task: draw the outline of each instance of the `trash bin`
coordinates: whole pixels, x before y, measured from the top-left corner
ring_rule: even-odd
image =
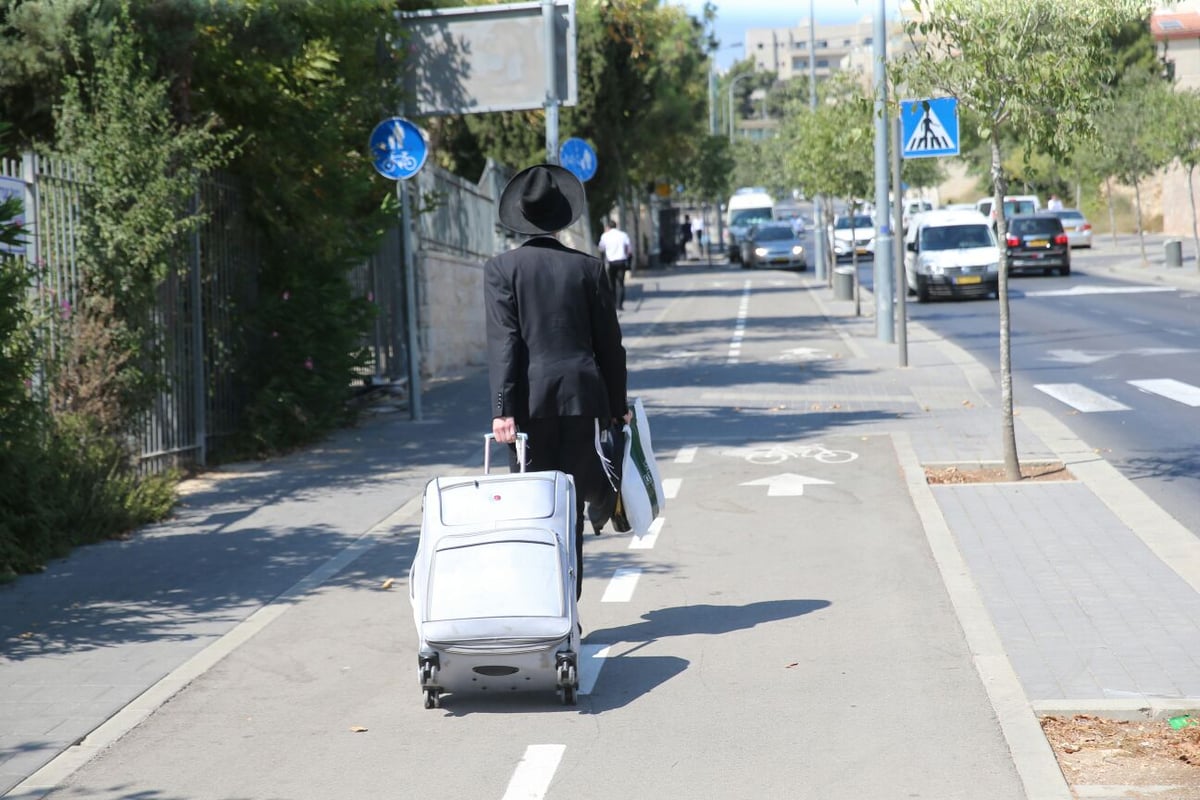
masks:
[[[838,300],[853,300],[854,270],[852,266],[842,266],[834,268],[833,279],[834,298]]]
[[[1167,267],[1182,267],[1182,241],[1177,239],[1164,241],[1165,261]]]

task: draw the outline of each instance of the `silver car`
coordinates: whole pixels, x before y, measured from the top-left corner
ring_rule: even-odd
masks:
[[[1060,219],[1070,247],[1075,248],[1091,248],[1093,231],[1091,225],[1082,212],[1076,209],[1065,208],[1049,211]]]
[[[742,262],[743,268],[764,267],[776,267],[803,270],[807,267],[806,254],[802,239],[790,222],[771,222],[758,225],[750,229],[743,242]]]

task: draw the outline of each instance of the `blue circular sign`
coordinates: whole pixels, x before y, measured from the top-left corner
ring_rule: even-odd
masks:
[[[559,155],[560,165],[567,169],[578,177],[583,183],[589,180],[595,175],[597,168],[597,159],[595,151],[586,141],[578,138],[568,138],[560,144]]]
[[[373,163],[377,171],[385,177],[394,180],[405,180],[414,176],[423,166],[428,155],[428,148],[423,132],[414,124],[400,117],[392,117],[378,124],[372,132],[369,141],[369,147]]]

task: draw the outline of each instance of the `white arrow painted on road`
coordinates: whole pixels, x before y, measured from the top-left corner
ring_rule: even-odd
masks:
[[[791,473],[785,473],[739,484],[745,486],[757,486],[764,485],[768,486],[768,496],[799,496],[804,494],[805,485],[832,485],[834,482]]]
[[[1150,357],[1164,355],[1174,355],[1190,353],[1195,351],[1184,348],[1138,348],[1129,350],[1117,350],[1105,352],[1090,352],[1071,349],[1051,350],[1047,352],[1047,359],[1066,363],[1081,364],[1092,364],[1106,359],[1124,355],[1132,355],[1142,357]]]
[[[817,360],[828,359],[831,357],[829,353],[818,348],[798,347],[785,350],[775,360]]]

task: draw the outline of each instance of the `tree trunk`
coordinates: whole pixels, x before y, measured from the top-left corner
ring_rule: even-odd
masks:
[[[1005,181],[998,135],[994,129],[991,138],[991,151],[992,159],[991,172],[994,192],[993,207],[996,213],[997,233],[999,249],[999,273],[998,277],[1000,329],[1000,358],[1003,454],[1006,477],[1011,481],[1020,481],[1021,470],[1015,437],[1013,406],[1010,321],[1008,291],[1008,262],[1005,243],[1007,235],[1007,222],[1004,212],[1003,199],[1005,192]]]
[[[1142,260],[1143,264],[1148,262],[1145,246],[1145,242],[1142,217],[1142,206],[1140,198],[1140,181],[1135,178],[1133,184],[1135,192],[1136,225],[1139,238]]]
[[[1191,214],[1195,255],[1198,267],[1200,267],[1200,234],[1197,227],[1197,217],[1194,188],[1194,174],[1195,166],[1193,165],[1188,167],[1187,174],[1187,179],[1189,194],[1189,202]]]
[[[1107,176],[1105,180],[1107,203],[1110,221],[1110,231],[1114,245],[1117,245],[1117,236],[1115,218],[1115,213],[1111,182],[1111,176]]]

